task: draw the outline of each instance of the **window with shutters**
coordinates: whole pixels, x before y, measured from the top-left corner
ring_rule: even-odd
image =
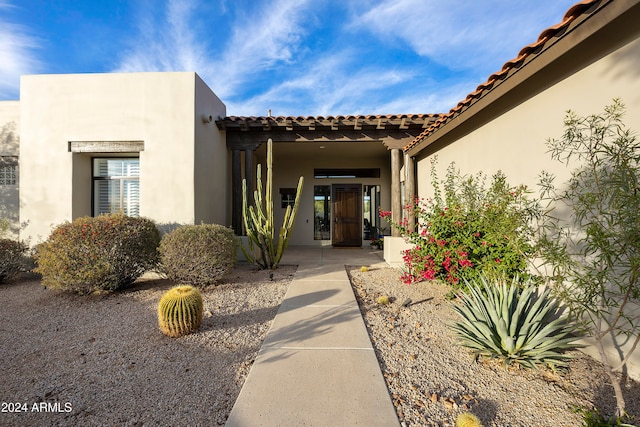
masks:
[[[7,156],[0,156],[0,185],[17,185],[18,181],[18,162],[17,157]]]
[[[126,215],[135,217],[139,216],[139,205],[140,201],[139,180],[140,171],[139,158],[93,158],[93,215],[122,212]]]

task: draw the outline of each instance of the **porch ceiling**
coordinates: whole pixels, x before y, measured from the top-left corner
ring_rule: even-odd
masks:
[[[382,143],[388,148],[401,148],[410,142],[439,118],[438,114],[414,114],[412,115],[392,115],[346,116],[286,117],[282,116],[242,117],[231,116],[217,119],[216,123],[219,129],[226,131],[228,147],[241,149],[258,146],[270,137],[274,142],[317,143],[348,142],[373,142]]]
[[[381,143],[375,143],[359,141],[351,141],[348,143],[342,143],[333,141],[327,142],[317,142],[313,141],[304,143],[296,142],[275,142],[276,147],[282,147],[282,149],[276,148],[278,158],[292,159],[292,163],[296,159],[303,159],[314,158],[317,164],[326,163],[334,164],[338,161],[346,159],[388,159],[389,155],[389,150]],[[259,150],[256,154],[256,159],[260,160],[263,156],[263,150]]]

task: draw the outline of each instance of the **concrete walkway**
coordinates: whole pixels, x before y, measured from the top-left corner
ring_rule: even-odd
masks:
[[[380,253],[367,248],[299,247],[290,246],[287,250],[281,264],[298,264],[298,269],[226,423],[228,427],[277,426],[400,426],[345,269],[345,265],[385,265]]]

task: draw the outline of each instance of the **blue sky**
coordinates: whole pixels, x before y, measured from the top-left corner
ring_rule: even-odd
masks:
[[[446,112],[517,54],[522,47],[535,41],[542,30],[561,21],[564,14],[578,0],[168,0],[0,0],[0,100],[19,99],[19,76],[25,74],[161,71],[196,71],[227,106],[227,114],[240,116],[265,115],[270,108],[273,115],[326,115],[428,113]]]

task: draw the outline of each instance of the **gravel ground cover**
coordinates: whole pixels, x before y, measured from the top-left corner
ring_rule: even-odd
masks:
[[[613,413],[615,402],[612,388],[600,363],[577,350],[569,353],[574,357],[567,372],[530,371],[507,368],[493,361],[474,362],[470,351],[455,344],[455,338],[445,325],[456,317],[445,297],[448,289],[445,285],[429,283],[408,285],[401,283],[399,270],[388,268],[373,268],[361,273],[360,266],[347,267],[352,284],[400,421],[406,426],[453,426],[456,415],[463,411],[470,411],[480,418],[484,426],[512,427],[574,427],[582,425],[582,417],[572,409],[576,406],[595,406],[606,413]],[[626,380],[624,386],[628,413],[635,416],[636,423],[640,421],[640,383]],[[394,301],[388,305],[377,304],[378,296],[388,295]],[[406,308],[403,304],[408,298],[412,301]]]
[[[0,286],[0,299],[4,304],[0,314],[0,392],[3,408],[0,419],[1,426],[87,426],[224,425],[296,269],[292,266],[282,266],[274,272],[257,270],[242,263],[219,285],[203,289],[206,315],[199,333],[176,339],[163,336],[157,328],[156,309],[161,294],[174,284],[164,279],[145,279],[128,291],[112,294],[81,296],[44,289],[36,278],[23,278]],[[506,369],[494,362],[474,362],[469,351],[456,345],[445,323],[455,318],[445,298],[446,286],[434,284],[402,285],[397,269],[379,268],[361,272],[360,266],[347,268],[401,424],[408,426],[453,426],[456,415],[466,409],[480,417],[485,426],[581,426],[581,417],[572,410],[574,405],[593,405],[610,412],[615,404],[608,382],[598,362],[576,351],[568,373]],[[628,413],[640,417],[640,384],[627,380],[625,388]],[[392,303],[384,307],[375,302],[380,295],[390,295]],[[413,302],[405,308],[402,304],[409,298]]]
[[[166,337],[158,330],[156,308],[162,293],[174,284],[162,279],[140,280],[132,289],[112,294],[81,296],[43,288],[35,277],[22,278],[0,286],[0,300],[4,304],[0,314],[0,391],[1,399],[0,426],[149,426],[170,425],[199,426],[224,425],[295,271],[294,266],[282,266],[275,271],[261,271],[241,263],[217,286],[210,286],[203,290],[205,318],[198,333],[175,339]]]

